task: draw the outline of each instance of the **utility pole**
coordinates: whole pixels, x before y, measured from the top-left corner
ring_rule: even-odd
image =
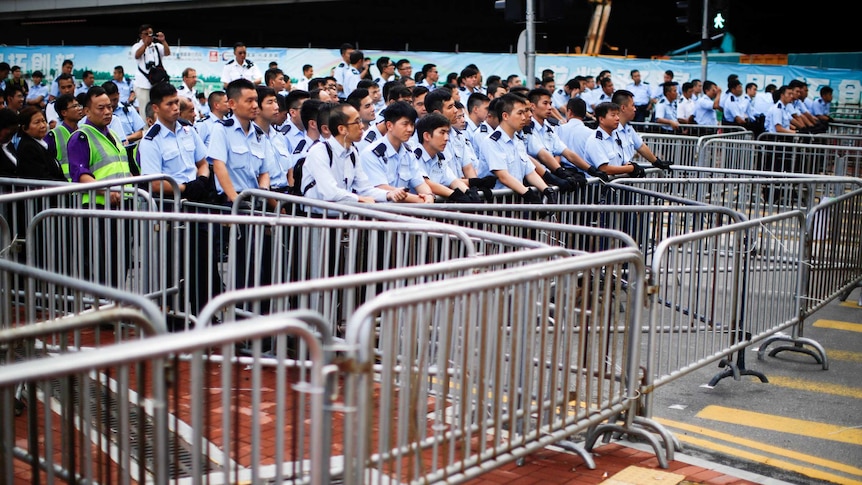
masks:
[[[701,78],[703,81],[707,80],[707,68],[708,58],[707,51],[710,40],[708,32],[709,0],[702,0],[703,4],[702,12],[701,35],[701,47],[702,51],[701,56],[701,67],[702,73]],[[695,2],[699,0],[691,0]]]
[[[535,58],[536,54],[535,49],[535,15],[534,0],[526,0],[526,47],[525,51],[526,63],[526,70],[525,74],[527,79],[525,85],[532,87],[535,79]]]

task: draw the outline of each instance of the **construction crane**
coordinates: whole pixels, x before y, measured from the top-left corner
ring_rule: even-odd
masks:
[[[584,46],[583,53],[589,55],[599,55],[604,44],[604,37],[611,10],[611,0],[589,0],[594,6],[594,10],[588,34]]]

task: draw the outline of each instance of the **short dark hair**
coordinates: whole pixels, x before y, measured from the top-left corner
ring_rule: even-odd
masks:
[[[612,102],[603,102],[598,104],[594,108],[594,113],[597,119],[598,118],[606,117],[610,111],[620,111],[620,105],[616,103]]]
[[[286,103],[288,109],[295,109],[300,107],[300,104],[303,99],[310,99],[310,93],[304,90],[294,89],[286,94]]]
[[[368,89],[364,88],[357,88],[350,93],[346,99],[348,103],[358,110],[360,109],[362,100],[370,95]]]
[[[343,55],[347,50],[349,50],[353,49],[353,45],[350,43],[342,43],[339,49],[341,54]]]
[[[235,52],[237,48],[242,47],[246,47],[246,44],[240,41],[241,42],[236,42],[233,47],[233,51]]]
[[[396,81],[392,81],[394,85],[390,87],[386,96],[386,101],[396,101],[400,99],[407,98],[413,98],[413,92],[411,89]],[[384,87],[389,84],[388,82]]]
[[[397,69],[399,69],[405,64],[409,64],[410,62],[408,59],[404,58],[400,59],[395,63]]]
[[[274,89],[268,86],[259,85],[255,87],[257,95],[259,105],[265,98],[270,97],[276,97],[276,93]]]
[[[391,59],[387,56],[382,56],[378,58],[376,62],[376,66],[381,73],[382,73],[383,69],[387,67]]]
[[[169,83],[159,83],[151,88],[150,93],[150,100],[155,103],[159,104],[167,97],[177,93],[177,89]]]
[[[59,85],[59,81],[64,80],[70,80],[74,82],[74,79],[72,75],[67,73],[62,73],[56,77],[55,80]]]
[[[357,89],[366,89],[366,90],[373,86],[379,86],[373,80],[369,79],[365,78],[367,79],[360,79],[360,80],[357,84]]]
[[[264,85],[269,85],[270,81],[276,78],[279,74],[283,75],[285,73],[279,68],[270,68],[265,71],[264,76]]]
[[[240,95],[242,90],[246,89],[255,90],[256,92],[255,85],[249,80],[240,78],[230,82],[227,87],[226,92],[228,99],[237,99]]]
[[[70,59],[64,59],[61,64],[61,66],[72,65],[73,65],[73,61]]]
[[[536,103],[541,97],[546,96],[550,98],[551,94],[549,90],[539,87],[541,88],[535,88],[529,91],[528,98],[531,103]]]
[[[573,113],[573,115],[579,118],[584,118],[586,115],[586,102],[582,98],[578,97],[571,97],[567,103],[567,109]]]
[[[499,100],[495,106],[495,114],[501,121],[503,117],[503,113],[511,113],[515,104],[526,104],[527,100],[524,98],[515,94],[508,93],[498,98],[494,98]]]
[[[472,94],[468,99],[467,104],[467,109],[468,113],[472,112],[474,107],[478,106],[482,104],[490,101],[490,98],[486,95],[482,93],[477,92]]]
[[[119,90],[117,85],[111,81],[107,81],[107,82],[102,83],[101,87],[104,89],[106,94],[110,95],[119,94]]]
[[[217,90],[212,92],[211,92],[207,98],[207,103],[209,108],[212,109],[217,100],[222,97],[226,97],[226,92],[221,90]]]
[[[626,101],[629,99],[634,99],[634,94],[630,91],[623,89],[615,91],[612,97],[612,102],[618,105],[622,105]]]
[[[429,71],[436,67],[437,67],[436,64],[431,63],[427,63],[422,66],[421,72],[426,78]]]
[[[387,106],[383,113],[383,121],[395,123],[402,118],[406,118],[414,123],[418,115],[416,111],[411,104],[406,101],[398,101]]]
[[[357,63],[365,58],[364,54],[362,51],[358,50],[354,50],[354,51],[350,53],[349,59],[349,63],[352,65]]]
[[[346,108],[351,106],[346,103],[332,103],[331,107],[328,111],[329,117],[328,126],[332,134],[335,135],[338,133],[338,127],[342,125],[346,125],[348,121],[345,112]]]
[[[424,133],[432,133],[437,129],[441,127],[450,128],[451,126],[450,120],[440,113],[430,113],[416,121],[415,128],[420,144],[424,141]]]
[[[436,111],[441,111],[444,103],[452,99],[452,93],[449,89],[439,88],[429,92],[425,99],[425,106],[428,113]]]
[[[300,118],[304,130],[308,130],[308,122],[312,120],[317,120],[318,111],[323,104],[323,101],[316,99],[309,99],[303,103],[300,109]]]
[[[107,95],[107,94],[104,88],[100,86],[93,86],[86,92],[85,97],[85,107],[89,107],[92,99],[99,96],[103,95]]]
[[[54,103],[54,108],[58,115],[64,111],[68,109],[69,104],[75,101],[75,97],[70,94],[66,94],[57,97]]]

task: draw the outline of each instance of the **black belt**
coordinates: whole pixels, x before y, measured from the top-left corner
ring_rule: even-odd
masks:
[[[290,188],[289,186],[284,186],[280,187],[271,187],[270,190],[274,192],[282,193],[286,193]]]

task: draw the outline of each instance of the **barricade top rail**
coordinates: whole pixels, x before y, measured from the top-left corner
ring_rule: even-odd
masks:
[[[9,178],[0,178],[0,185],[6,184],[33,185],[37,182],[45,188],[19,192],[0,194],[0,203],[16,202],[33,198],[86,192],[114,187],[123,188],[124,192],[132,190],[122,187],[126,185],[137,185],[159,181],[171,183],[175,205],[179,208],[180,194],[179,186],[172,177],[161,174],[104,180],[85,183],[65,183],[61,182],[47,183],[43,181]]]
[[[825,139],[835,139],[840,137],[836,135],[784,133],[765,133],[760,135],[757,139],[750,140],[742,139],[714,138],[707,141],[703,144],[721,144],[721,143],[757,147],[773,146],[780,147],[813,149],[811,148],[830,149],[852,152],[855,153],[862,151],[862,147],[854,146],[836,145],[832,145],[812,143],[805,143],[789,141],[788,142],[773,140],[764,140],[763,137],[769,135],[784,138],[798,139],[803,137],[810,140]],[[847,137],[856,141],[859,137]]]
[[[485,256],[469,259],[458,259],[441,262],[394,269],[284,283],[259,287],[233,290],[214,296],[201,311],[198,320],[202,322],[208,322],[223,308],[237,303],[291,296],[297,294],[346,288],[402,280],[427,275],[435,275],[464,270],[474,270],[484,267],[490,267],[500,264],[558,256],[562,258],[571,255],[560,247],[546,247],[537,249],[529,249],[516,252]]]
[[[14,273],[26,277],[52,283],[62,287],[70,288],[79,291],[97,293],[118,302],[129,304],[141,309],[144,314],[153,325],[157,333],[167,333],[167,328],[165,318],[156,304],[144,297],[118,289],[89,282],[36,268],[30,265],[24,265],[0,258],[0,271]]]
[[[710,136],[716,135],[721,136],[725,136],[731,133],[736,134],[744,132],[752,133],[741,126],[733,125],[701,125],[689,123],[680,125],[681,128],[691,128],[703,130],[722,130],[724,133],[715,133],[708,135],[688,135],[676,134],[690,138]],[[645,129],[667,127],[664,124],[652,122],[635,122],[633,121],[628,123],[635,128],[641,135],[646,134],[654,135],[663,133],[652,132],[648,131],[643,131],[637,128]]]
[[[669,246],[681,243],[686,242],[709,238],[715,235],[726,233],[730,231],[754,228],[762,226],[778,220],[796,218],[800,220],[800,225],[804,228],[806,219],[806,214],[799,210],[793,210],[788,212],[766,216],[759,218],[735,223],[727,226],[705,229],[700,231],[672,236],[659,242],[656,247],[651,270],[651,277],[661,273],[660,265]]]
[[[595,266],[611,264],[624,260],[630,263],[631,281],[637,281],[643,273],[643,257],[638,250],[631,248],[621,248],[565,259],[536,263],[526,267],[510,268],[488,273],[465,276],[457,279],[434,282],[419,286],[400,288],[396,291],[388,291],[359,307],[348,321],[346,339],[348,345],[358,350],[360,359],[364,361],[373,357],[373,332],[367,327],[375,322],[374,316],[382,310],[413,302],[422,301],[432,302],[448,296],[458,295],[508,284],[527,282],[539,276],[544,278],[565,274],[575,273]],[[633,312],[636,317],[640,312]]]
[[[774,183],[802,183],[807,181],[815,183],[840,183],[857,185],[862,187],[862,179],[856,177],[813,174],[796,174],[781,172],[770,172],[751,170],[736,170],[707,167],[687,167],[681,167],[682,170],[709,174],[750,176],[746,178],[716,177],[670,177],[655,179],[617,178],[612,183],[627,185],[635,185],[665,183],[669,184],[676,183],[698,182],[709,183],[767,182]],[[771,174],[777,177],[767,177]]]
[[[160,213],[158,217],[160,221],[173,222],[197,222],[228,225],[239,224],[278,227],[276,226],[354,229],[362,230],[399,231],[420,234],[439,234],[454,237],[462,241],[469,252],[468,256],[475,256],[476,252],[473,242],[466,232],[455,226],[438,225],[430,227],[415,220],[397,223],[386,221],[382,222],[374,221],[335,219],[323,219],[269,216],[253,217],[241,215],[195,214],[187,213]],[[40,221],[49,217],[71,216],[84,218],[93,216],[92,212],[84,209],[48,209],[36,214],[27,231],[36,231]],[[112,211],[99,212],[99,218],[151,221],[153,216],[147,213],[124,213]]]
[[[814,207],[813,207],[808,215],[806,223],[806,231],[811,235],[815,228],[814,226],[818,223],[815,214],[824,207],[826,207],[842,203],[844,201],[858,197],[862,194],[862,188],[861,188],[831,198],[827,200],[822,201]],[[862,179],[860,181],[860,187],[862,187]]]
[[[330,211],[361,217],[365,217],[371,220],[407,223],[416,223],[417,219],[381,211],[376,209],[387,204],[364,204],[373,208],[360,207],[361,204],[347,204],[330,202],[257,189],[251,189],[242,191],[235,201],[232,210],[238,212],[241,208],[242,201],[253,197],[273,199],[277,201],[320,208]],[[542,243],[485,231],[468,228],[461,228],[462,232],[472,237],[495,243],[506,244],[527,248],[541,248],[548,246]],[[426,221],[421,221],[427,229],[432,224],[452,227],[445,224]]]
[[[52,359],[42,359],[0,367],[0,388],[32,380],[55,378],[98,369],[113,365],[121,365],[183,353],[193,352],[223,345],[229,345],[241,341],[269,337],[283,332],[287,329],[293,329],[308,336],[310,341],[326,335],[325,325],[321,316],[315,312],[304,310],[296,311],[211,327],[205,332],[189,332],[160,335],[147,339],[124,342],[102,348],[97,352],[75,353],[66,354]],[[309,348],[312,362],[321,363],[323,349]],[[322,335],[313,335],[308,327],[315,327]],[[316,352],[321,355],[312,355]]]
[[[108,308],[92,312],[40,322],[12,328],[0,329],[0,345],[15,341],[38,338],[51,335],[89,328],[99,324],[117,322],[117,321],[132,322],[139,326],[149,336],[163,335],[167,333],[165,329],[153,324],[142,311],[132,308]]]

